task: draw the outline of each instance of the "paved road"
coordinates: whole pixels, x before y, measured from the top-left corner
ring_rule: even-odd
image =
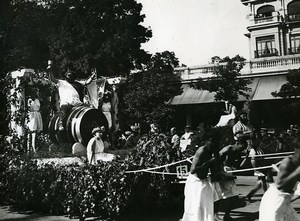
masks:
[[[182,203],[178,203],[178,206],[174,206],[171,211],[161,210],[156,211],[152,211],[148,213],[133,213],[125,218],[119,219],[122,221],[177,221],[181,218],[183,210]],[[67,217],[63,216],[53,216],[42,214],[33,213],[29,211],[25,212],[15,211],[8,207],[0,207],[0,220],[15,221],[60,221],[71,220]],[[235,221],[253,221],[258,220],[258,212],[259,208],[260,200],[263,194],[262,189],[258,193],[253,196],[253,202],[242,207],[234,209],[231,214]],[[237,183],[237,190],[241,197],[246,195],[251,188],[255,185],[256,181],[256,177],[252,176],[238,176]],[[300,216],[300,199],[292,203],[294,207]],[[96,218],[90,218],[87,220],[101,220]]]

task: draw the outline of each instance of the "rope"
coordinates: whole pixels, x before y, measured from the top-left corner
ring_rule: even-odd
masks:
[[[144,172],[158,169],[174,165],[187,161],[189,162],[191,158],[192,159],[193,157],[193,156],[186,159],[171,163],[165,165],[159,166],[153,168],[149,168],[137,170],[131,171],[125,171],[125,173],[131,173]]]
[[[157,174],[161,173],[162,174],[167,174],[163,172],[154,172],[151,170],[154,170],[167,167],[181,163],[186,161],[191,163],[191,160],[194,156],[191,157],[187,158],[186,159],[171,163],[164,165],[151,168],[142,169],[138,170],[125,171],[125,173],[131,173],[146,172],[152,171],[152,174],[153,173],[157,173]],[[243,172],[247,171],[263,169],[270,168],[273,166],[264,166],[266,167],[261,167],[245,169],[241,170],[231,171],[227,171],[232,173],[235,172]],[[295,152],[284,152],[282,153],[267,154],[259,155],[252,156],[255,157],[274,156],[278,155],[287,154],[291,154]],[[286,156],[281,156],[279,157],[274,157],[264,158],[267,159],[272,159],[283,158]],[[241,157],[244,158],[245,158],[245,156]],[[172,175],[175,174],[174,172]],[[276,166],[278,164],[277,162]],[[177,173],[176,174],[177,176]]]
[[[264,154],[252,156],[250,157],[257,157],[270,156],[283,155],[287,154],[286,155],[295,153],[293,152],[281,152],[283,153],[278,153]],[[248,156],[243,156],[240,158],[245,158]]]
[[[278,165],[282,162],[278,162],[278,163],[267,166],[261,167],[250,168],[242,169],[238,170],[226,171],[226,173],[230,173],[245,172],[249,171],[260,170],[265,169],[272,168],[276,170],[278,172],[277,164]],[[177,175],[175,176],[179,175],[178,173],[162,172],[156,171],[152,171],[148,170],[146,171],[139,171],[141,172],[145,172],[154,174],[171,175]],[[182,175],[183,175],[185,174],[180,174]]]
[[[225,171],[228,173],[244,172],[249,171],[256,170],[260,170],[264,169],[273,168],[281,163],[281,161],[275,164],[269,165],[271,166],[267,166],[252,168],[244,169],[229,171]]]

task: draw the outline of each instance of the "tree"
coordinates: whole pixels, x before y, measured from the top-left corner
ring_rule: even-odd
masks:
[[[78,78],[85,78],[92,67],[96,67],[101,75],[110,76],[115,76],[126,75],[135,67],[146,61],[150,55],[140,48],[141,44],[147,42],[152,35],[151,31],[141,25],[145,17],[141,13],[142,5],[133,0],[87,0],[83,1],[73,0],[39,0],[34,1],[12,0],[1,1],[1,6],[5,6],[6,14],[0,17],[3,26],[2,43],[1,47],[2,51],[1,58],[2,64],[1,69],[2,73],[17,69],[22,66],[37,69],[42,69],[46,67],[48,59],[54,60],[54,63],[57,73],[64,73],[67,68],[72,67],[78,74]]]
[[[213,72],[213,77],[205,79],[199,78],[196,83],[192,83],[192,87],[202,90],[207,90],[211,92],[215,92],[215,101],[237,101],[239,95],[245,96],[247,98],[250,96],[246,93],[251,89],[246,86],[252,82],[248,79],[240,78],[241,74],[240,72],[244,65],[244,58],[237,55],[232,58],[228,57],[228,56],[222,59],[221,60],[218,56],[214,56],[211,62],[215,64]]]
[[[134,121],[152,123],[157,123],[163,127],[167,125],[168,121],[174,116],[174,109],[166,103],[173,97],[181,93],[180,77],[174,74],[174,67],[178,66],[178,60],[173,52],[166,51],[161,53],[157,53],[151,57],[149,61],[142,70],[131,74],[128,78],[126,83],[121,90],[122,97],[121,104],[126,114]]]
[[[288,98],[300,96],[300,68],[298,69],[289,70],[286,76],[287,80],[287,83],[283,84],[278,92],[277,91],[270,93],[275,97],[277,97]]]

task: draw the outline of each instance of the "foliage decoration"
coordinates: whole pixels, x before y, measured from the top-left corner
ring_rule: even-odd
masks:
[[[178,66],[178,60],[173,52],[166,51],[161,53],[157,53],[153,55],[145,67],[141,70],[131,74],[127,79],[127,84],[121,85],[120,92],[123,96],[120,100],[120,110],[123,110],[129,118],[131,118],[133,122],[137,122],[156,123],[163,127],[167,124],[170,119],[174,116],[174,109],[166,103],[176,95],[180,94],[182,90],[181,91],[180,77],[174,74],[174,68]]]
[[[67,165],[51,164],[44,164],[37,160],[27,158],[17,153],[12,153],[12,149],[8,148],[0,155],[0,202],[3,204],[9,204],[20,209],[29,209],[54,214],[65,214],[69,216],[83,220],[90,216],[97,217],[114,219],[129,211],[136,211],[136,209],[148,209],[151,204],[160,202],[168,197],[169,193],[168,188],[170,184],[175,178],[175,176],[163,176],[159,174],[139,173],[125,173],[125,171],[160,166],[178,158],[170,158],[170,147],[167,142],[165,136],[156,134],[149,136],[144,136],[140,141],[134,152],[124,160],[115,160],[111,162],[100,162],[96,165],[90,165],[86,164],[82,165],[74,164]],[[167,169],[171,172],[175,172],[175,168],[171,167]]]
[[[299,69],[295,69],[289,70],[286,76],[287,80],[287,83],[283,84],[280,89],[279,91],[276,91],[272,93],[271,94],[275,97],[289,98],[294,97],[300,96],[300,67]]]
[[[240,72],[244,66],[244,58],[237,55],[232,58],[228,57],[228,56],[220,60],[218,56],[213,56],[212,60],[215,64],[213,68],[213,76],[204,79],[202,78],[198,78],[196,83],[192,83],[191,86],[197,89],[203,90],[207,90],[211,92],[215,92],[215,101],[219,102],[220,101],[237,101],[239,94],[247,98],[250,96],[246,93],[251,90],[247,85],[251,83],[251,79],[240,78],[241,74]]]

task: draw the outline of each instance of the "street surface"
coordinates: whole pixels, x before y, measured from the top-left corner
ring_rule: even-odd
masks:
[[[133,213],[123,218],[118,219],[121,221],[177,221],[181,218],[183,211],[183,197],[182,195],[177,203],[178,204],[171,207],[173,209],[163,209],[140,213]],[[44,214],[33,213],[29,211],[24,212],[16,211],[11,208],[3,205],[0,209],[0,220],[15,221],[60,221],[71,220],[67,217],[63,216],[55,216]],[[260,200],[263,194],[263,190],[259,190],[252,198],[252,202],[245,205],[241,205],[242,207],[234,209],[231,214],[232,218],[237,221],[258,221],[258,215]],[[240,197],[245,196],[256,183],[256,177],[252,176],[238,176],[237,181],[237,190]],[[293,202],[293,205],[300,217],[300,199],[296,200],[298,201]],[[89,218],[86,220],[102,220],[97,218]],[[182,186],[182,191],[184,184],[178,184]],[[220,214],[222,217],[224,213],[221,212]],[[74,220],[79,220],[77,219],[71,219]]]

